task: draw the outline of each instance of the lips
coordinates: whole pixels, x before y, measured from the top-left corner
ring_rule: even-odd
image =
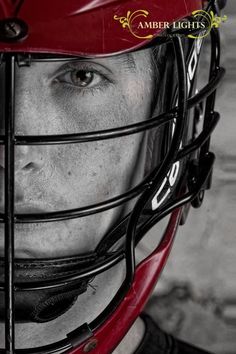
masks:
[[[42,223],[17,223],[14,225],[15,235],[15,253],[14,251],[15,258],[23,259],[36,258],[42,258],[47,256],[47,252],[42,246],[42,250],[40,247],[36,249],[35,248],[33,235],[45,234],[46,233],[50,234],[51,227],[53,226],[48,224]],[[40,213],[42,214],[48,212],[43,208],[36,204],[27,204],[15,204],[15,214],[35,214]],[[0,223],[0,257],[4,257],[4,223]],[[5,212],[3,207],[0,207],[0,213],[4,214]]]
[[[23,214],[26,213],[32,214],[35,213],[44,213],[48,212],[53,211],[53,208],[49,206],[46,206],[45,203],[40,205],[39,203],[16,203],[15,206],[15,213]]]
[[[38,206],[39,205],[33,204],[16,204],[15,207],[15,214],[26,214],[41,213],[45,213],[45,209]],[[23,248],[18,248],[18,246],[16,250],[15,248],[15,257],[18,258],[37,258],[40,256],[34,252],[31,250]],[[21,232],[25,230],[25,232],[27,232],[29,228],[32,232],[32,230],[38,226],[34,224],[27,224],[29,225],[23,224],[16,224],[15,226],[15,230],[16,232],[21,231]],[[1,241],[0,250],[0,257],[4,257],[4,244],[3,246]],[[0,206],[0,213],[3,214],[5,213],[4,208],[3,206]],[[3,235],[3,228],[1,234]]]
[[[16,249],[14,253],[15,257],[16,258],[23,259],[21,258],[26,259],[28,259],[37,258],[38,254],[37,256],[36,253],[30,250],[22,249]],[[4,256],[4,249],[2,248],[0,248],[0,258],[3,258]]]
[[[57,255],[57,250],[55,246],[52,250],[51,244],[47,242],[49,236],[53,233],[55,229],[51,223],[23,223],[14,225],[15,243],[15,253],[14,251],[15,258],[23,258],[28,259],[30,258],[34,259],[45,258],[50,257],[52,253]],[[4,257],[4,229],[0,224],[0,257]]]

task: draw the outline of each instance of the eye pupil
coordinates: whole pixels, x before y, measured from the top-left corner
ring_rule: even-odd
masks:
[[[83,87],[88,86],[93,80],[93,76],[94,76],[93,72],[89,71],[82,70],[79,70],[71,72],[71,79],[74,84],[78,86]]]

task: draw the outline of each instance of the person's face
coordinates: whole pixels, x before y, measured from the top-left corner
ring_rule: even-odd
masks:
[[[16,67],[15,128],[17,134],[26,135],[65,134],[98,130],[127,125],[149,118],[153,86],[151,58],[150,52],[146,50],[128,55],[98,59],[86,59],[69,62],[32,62],[30,67]],[[143,177],[142,162],[138,161],[143,133],[122,138],[79,144],[47,146],[19,146],[15,148],[15,213],[46,212],[80,207],[103,201],[124,192],[134,184],[134,167],[139,172],[135,182]],[[53,223],[35,224],[17,224],[15,231],[16,257],[48,257],[79,253],[93,249],[119,213],[114,210],[84,218]],[[1,210],[4,206],[4,150],[2,156],[0,173],[1,183]],[[0,247],[3,251],[3,227]]]

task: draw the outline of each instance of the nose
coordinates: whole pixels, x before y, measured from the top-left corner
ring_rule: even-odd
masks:
[[[36,151],[37,147],[29,146],[16,146],[15,149],[15,202],[22,201],[24,198],[25,189],[29,184],[28,176],[32,182],[34,179],[34,175],[41,169],[44,164],[43,156],[40,151]],[[4,173],[5,169],[4,148],[2,145],[0,148],[0,206],[4,201]]]
[[[38,81],[33,80],[32,72],[28,72],[26,68],[19,69],[21,68],[16,67],[15,84],[15,98],[14,107],[15,115],[14,119],[15,133],[17,135],[37,135],[38,132],[35,128],[36,122],[41,122],[40,117],[39,118],[40,112],[36,103],[38,95],[35,88]],[[38,146],[34,146],[14,145],[15,161],[15,191],[16,197],[23,195],[27,187],[35,181],[34,177],[36,172],[37,172],[44,166],[45,148]],[[0,204],[3,197],[2,195],[3,191],[5,172],[5,147],[0,144]],[[0,111],[1,118],[0,127],[0,131],[3,136],[5,134],[4,121],[4,111]],[[5,99],[5,97],[1,97],[1,101]]]
[[[44,164],[43,153],[42,155],[41,149],[40,147],[34,146],[16,146],[15,149],[15,173],[20,172],[24,173],[32,171],[36,172],[40,170]]]
[[[35,135],[40,134],[41,126],[43,118],[40,114],[41,108],[38,103],[40,90],[41,87],[37,81],[37,78],[35,77],[33,68],[29,67],[16,67],[15,84],[15,135]],[[40,170],[44,164],[43,152],[45,152],[42,146],[19,146],[15,146],[15,172],[25,173],[30,171],[34,171],[36,172]]]
[[[23,172],[21,173],[32,171],[38,172],[43,166],[44,162],[43,154],[40,147],[34,146],[15,146],[15,172]],[[0,168],[3,169],[5,168],[5,161],[4,157],[5,155],[3,146],[0,146]]]

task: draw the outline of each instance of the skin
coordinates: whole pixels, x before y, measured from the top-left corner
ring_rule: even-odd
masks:
[[[16,75],[15,124],[16,134],[28,135],[63,134],[113,128],[145,120],[151,115],[150,111],[153,86],[151,56],[150,51],[146,50],[127,55],[98,59],[86,59],[70,62],[32,63],[30,67],[17,68]],[[92,204],[122,194],[142,179],[144,171],[144,162],[145,150],[140,150],[143,134],[137,134],[126,137],[98,142],[53,146],[17,146],[15,152],[15,213],[63,210]],[[55,257],[92,251],[104,234],[124,210],[117,208],[106,212],[75,220],[43,224],[17,224],[15,230],[15,256],[21,258]],[[82,323],[94,317],[109,300],[121,282],[124,264],[118,264],[116,272],[112,269],[94,280],[98,288],[95,295],[92,287],[80,297],[72,310],[59,319],[44,325],[27,324],[17,326],[17,342],[19,346],[42,344],[40,340],[55,339],[55,324],[59,332],[72,330],[78,323],[78,318],[83,317]],[[4,208],[4,151],[1,150],[0,170],[1,192],[0,207]],[[131,337],[139,339],[144,327],[137,321],[138,333],[135,329],[131,330]],[[0,251],[2,256],[4,244],[2,228],[1,227]],[[136,346],[138,342],[134,340],[131,346]],[[89,309],[93,308],[93,316]]]

